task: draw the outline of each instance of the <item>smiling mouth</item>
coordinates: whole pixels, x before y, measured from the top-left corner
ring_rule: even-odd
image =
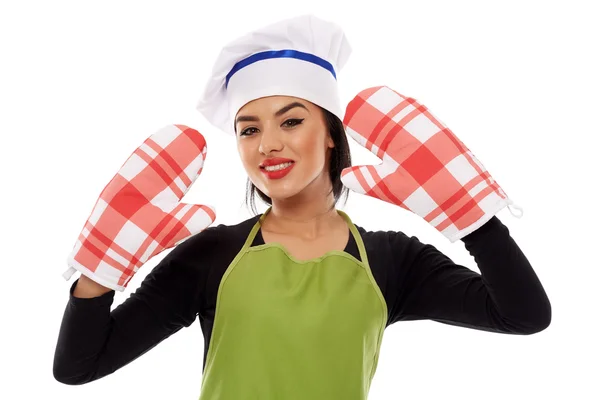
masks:
[[[269,166],[260,166],[260,168],[268,172],[273,172],[285,169],[292,165],[295,162],[291,161],[289,162],[285,162],[280,164]]]
[[[284,178],[293,168],[295,164],[294,162],[287,162],[271,166],[261,166],[260,169],[266,178],[270,180],[274,180]]]

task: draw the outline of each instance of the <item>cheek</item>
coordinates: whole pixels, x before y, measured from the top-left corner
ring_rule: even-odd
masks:
[[[295,142],[294,146],[296,151],[301,158],[306,161],[310,161],[312,163],[316,163],[321,164],[325,161],[324,139],[313,131],[304,136]]]
[[[252,147],[250,143],[244,142],[239,142],[237,147],[239,156],[242,163],[246,169],[250,167],[256,161],[252,158],[256,156]]]

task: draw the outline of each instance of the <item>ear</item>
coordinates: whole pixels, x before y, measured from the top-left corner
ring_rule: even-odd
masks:
[[[328,131],[326,141],[328,149],[329,148],[334,148],[335,146],[335,144],[332,138],[330,133]]]
[[[335,146],[333,141],[330,137],[328,140],[328,147],[330,148],[334,148]]]

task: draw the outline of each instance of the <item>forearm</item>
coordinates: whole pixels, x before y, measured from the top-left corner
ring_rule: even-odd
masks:
[[[92,285],[90,290],[86,290],[86,284],[83,280],[74,282],[70,289],[69,299],[64,312],[54,358],[54,378],[60,382],[73,385],[83,384],[103,377],[116,371],[141,356],[162,341],[185,326],[190,326],[196,318],[200,300],[203,279],[198,275],[201,270],[195,262],[187,262],[197,258],[185,254],[179,259],[175,260],[171,252],[146,276],[140,287],[130,294],[128,298],[111,311],[115,291]],[[82,294],[91,296],[104,291],[104,294],[89,298],[75,297],[74,291],[81,284],[83,289]],[[188,248],[194,248],[193,244],[188,244]]]
[[[99,378],[97,371],[103,349],[109,335],[111,314],[110,309],[114,296],[114,291],[108,290],[102,295],[96,295],[103,290],[92,285],[86,286],[82,276],[70,287],[70,297],[64,312],[54,357],[53,373],[55,378],[62,383],[74,385],[86,383]],[[75,291],[79,287],[79,297],[75,297]]]
[[[466,248],[474,259],[481,273],[476,272],[462,265],[457,264],[430,244],[423,244],[415,236],[407,240],[399,236],[397,255],[399,265],[405,265],[405,273],[399,274],[397,287],[392,291],[399,294],[390,302],[394,305],[391,321],[404,320],[427,319],[458,326],[503,333],[528,334],[539,332],[549,325],[551,318],[550,302],[538,278],[528,260],[510,235],[508,228],[495,216],[484,225],[462,239]]]
[[[542,285],[526,256],[510,235],[508,228],[495,216],[486,224],[476,231],[462,239],[466,248],[474,258],[481,272],[483,282],[496,310],[505,322],[525,332],[536,332],[544,329],[549,325],[551,318],[551,305]]]

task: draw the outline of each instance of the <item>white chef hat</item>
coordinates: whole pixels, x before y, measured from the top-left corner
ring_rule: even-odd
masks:
[[[248,102],[263,97],[275,95],[284,95],[302,98],[324,108],[343,120],[343,110],[340,103],[337,76],[351,54],[351,48],[342,29],[335,24],[309,14],[283,20],[249,33],[229,43],[223,48],[216,61],[202,97],[198,103],[197,108],[209,122],[231,135],[235,134],[234,127],[234,119],[238,111]]]

